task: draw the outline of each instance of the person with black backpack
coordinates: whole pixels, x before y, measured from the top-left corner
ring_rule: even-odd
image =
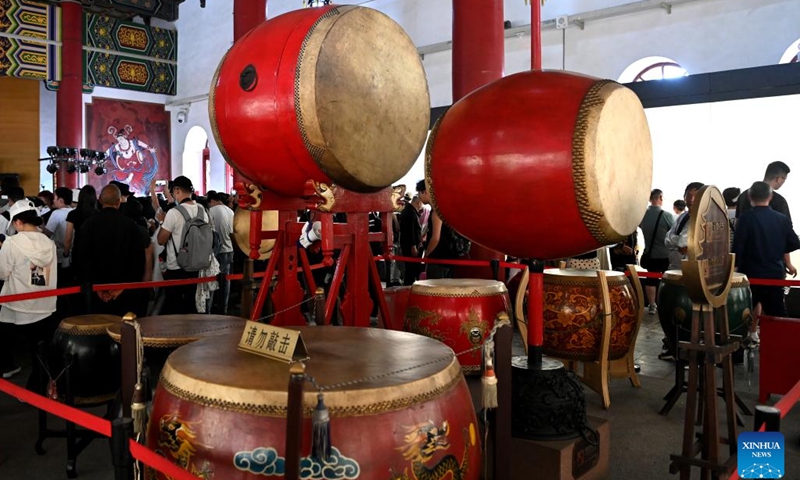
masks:
[[[471,242],[445,223],[434,209],[429,216],[427,243],[424,250],[423,258],[437,259],[441,260],[462,259],[468,258]],[[452,278],[454,271],[453,265],[445,264],[425,264],[426,279]],[[426,186],[425,180],[420,180],[416,186],[419,197],[424,204],[430,204],[431,200],[430,193]]]
[[[167,254],[166,271],[162,274],[165,280],[196,278],[199,271],[206,269],[210,266],[213,252],[213,230],[208,213],[203,207],[193,200],[193,186],[191,180],[184,176],[178,176],[173,180],[171,193],[175,200],[176,206],[164,214],[157,240],[160,245],[164,245]],[[192,284],[169,287],[160,314],[184,314],[196,311],[195,294],[198,286]]]

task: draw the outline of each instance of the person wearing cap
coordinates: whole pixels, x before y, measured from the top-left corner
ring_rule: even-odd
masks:
[[[0,249],[0,278],[4,283],[0,295],[10,295],[56,289],[58,279],[57,256],[55,243],[38,230],[42,222],[38,214],[34,203],[28,200],[19,200],[9,210],[11,221],[17,234],[6,238]],[[0,368],[3,378],[8,378],[20,371],[11,354],[17,326],[24,326],[31,338],[32,353],[39,340],[46,340],[54,329],[51,316],[56,310],[56,296],[3,303],[0,309]],[[35,357],[32,365],[36,366]]]
[[[164,280],[170,280],[194,278],[198,277],[198,272],[188,272],[180,268],[177,261],[178,246],[182,244],[182,237],[185,220],[178,208],[173,208],[162,214],[157,218],[162,222],[157,240],[159,245],[164,245],[167,255],[167,270],[163,272]],[[190,284],[170,287],[165,296],[165,301],[160,314],[184,314],[196,311],[195,302],[196,285]],[[182,206],[187,212],[190,218],[194,218],[202,207],[194,201],[192,196],[194,191],[191,180],[184,176],[177,176],[171,184],[171,194],[176,204]],[[207,254],[212,255],[211,250]]]
[[[226,279],[226,275],[230,272],[230,267],[233,260],[233,226],[234,212],[225,204],[226,196],[224,193],[218,193],[214,191],[208,191],[207,198],[210,206],[209,213],[212,221],[212,225],[219,235],[220,239],[220,246],[219,251],[216,255],[219,266],[220,273],[218,279],[220,287],[213,295],[212,299],[216,299],[219,303],[217,308],[217,312],[223,314],[227,314],[228,304],[230,292],[230,281]]]
[[[8,209],[1,215],[6,222],[0,222],[0,226],[5,226],[0,232],[8,236],[14,235],[16,232],[11,222],[10,209],[17,201],[24,200],[26,199],[24,191],[20,186],[13,186],[5,188],[3,193],[7,196],[8,202]]]

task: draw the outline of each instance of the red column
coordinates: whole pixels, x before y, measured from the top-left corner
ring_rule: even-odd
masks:
[[[240,39],[251,30],[266,20],[266,10],[267,0],[234,0],[233,10],[234,18],[234,42]],[[238,169],[233,168],[233,184],[240,182],[247,184],[252,182],[248,179],[239,173]]]
[[[453,54],[452,67],[453,103],[474,90],[503,76],[504,56],[503,0],[453,0]]]
[[[75,2],[63,2],[60,4],[62,15],[61,78],[57,94],[56,129],[56,142],[58,146],[79,148],[83,147],[82,134],[83,104],[82,95],[83,73],[82,69],[83,15],[81,3]],[[78,173],[69,174],[63,164],[57,172],[56,185],[71,188],[78,188]]]
[[[542,65],[541,18],[541,4],[539,0],[531,0],[531,69],[534,70],[542,70]]]

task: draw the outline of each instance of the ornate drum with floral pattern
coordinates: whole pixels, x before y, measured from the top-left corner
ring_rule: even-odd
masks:
[[[455,353],[465,352],[481,344],[493,327],[498,313],[505,312],[511,315],[507,289],[502,282],[491,280],[469,279],[436,279],[416,281],[412,286],[404,319],[404,330],[436,339],[451,347]],[[462,366],[465,374],[479,374],[481,369],[481,348],[459,355],[458,359]]]
[[[676,337],[682,341],[689,341],[691,329],[692,304],[682,280],[682,272],[678,270],[669,270],[663,274],[660,284],[657,302],[659,320],[670,348],[674,350]],[[744,274],[736,272],[733,277],[727,301],[727,307],[729,331],[731,335],[745,336],[752,321],[752,296],[748,277]]]
[[[599,360],[602,335],[603,303],[599,280],[596,275],[596,271],[587,270],[553,269],[544,271],[544,330],[543,349],[545,354],[560,358],[587,361]],[[611,307],[611,318],[612,324],[609,355],[610,360],[622,358],[628,353],[636,332],[638,316],[634,290],[624,273],[615,271],[606,271]]]
[[[304,402],[303,444],[300,479],[377,479],[396,480],[455,479],[478,480],[482,471],[478,427],[468,388],[459,365],[449,348],[431,339],[399,331],[350,327],[299,327],[310,357],[305,371],[324,389],[324,402],[330,414],[331,456],[323,461],[311,456],[312,412],[317,402],[317,389],[306,383]],[[239,480],[267,477],[283,478],[285,470],[285,438],[289,365],[238,350],[241,333],[204,339],[179,348],[168,359],[157,388],[148,427],[147,446],[201,478]],[[150,470],[149,479],[166,479],[163,475]]]

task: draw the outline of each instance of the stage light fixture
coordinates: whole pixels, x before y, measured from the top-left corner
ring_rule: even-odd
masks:
[[[51,157],[54,157],[58,155],[58,151],[59,151],[58,147],[54,146],[48,146],[46,150],[47,154]]]
[[[72,174],[76,172],[77,170],[76,166],[72,163],[70,163],[67,167],[67,173]]]
[[[54,174],[58,171],[59,167],[60,166],[56,163],[51,163],[47,165],[46,169],[50,174]]]
[[[104,165],[99,165],[94,169],[95,174],[99,176],[107,173],[107,167],[106,169]]]
[[[88,173],[89,171],[89,165],[87,164],[80,164],[78,168],[80,173]]]

